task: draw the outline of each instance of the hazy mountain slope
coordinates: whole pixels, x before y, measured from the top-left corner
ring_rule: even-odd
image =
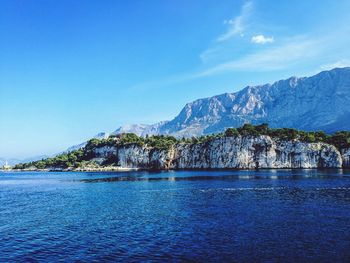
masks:
[[[65,151],[63,152],[69,152],[83,148],[86,145],[87,141],[76,145],[74,145],[70,147]],[[97,134],[92,138],[100,139],[107,138],[109,135],[109,133],[101,132]]]
[[[26,163],[39,160],[48,158],[50,156],[46,155],[39,155],[41,156],[36,156],[28,158],[23,159],[11,158],[6,158],[0,157],[0,167],[2,167],[7,161],[7,164],[12,166],[17,164],[20,163]]]
[[[139,136],[141,136],[144,131],[145,130],[152,125],[138,124],[133,124],[131,125],[125,125],[120,127],[111,134],[115,134],[128,133],[133,133]]]

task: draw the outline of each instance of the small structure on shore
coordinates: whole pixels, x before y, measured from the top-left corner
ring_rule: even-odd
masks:
[[[4,170],[11,170],[12,168],[8,163],[6,160],[5,163],[2,168]]]

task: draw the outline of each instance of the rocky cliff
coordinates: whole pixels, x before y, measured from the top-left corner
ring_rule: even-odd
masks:
[[[298,141],[282,141],[264,135],[256,137],[244,136],[217,138],[204,143],[193,144],[179,143],[168,149],[157,149],[134,144],[122,146],[106,146],[94,149],[94,161],[101,163],[111,160],[116,166],[135,168],[168,169],[191,169],[224,168],[253,169],[260,168],[338,168],[342,167],[343,162],[342,158],[349,157],[350,151],[341,154],[334,146],[323,143],[306,143]],[[349,162],[348,158],[344,162]]]
[[[343,167],[346,168],[350,168],[350,148],[345,149],[341,150],[342,159],[343,163]]]

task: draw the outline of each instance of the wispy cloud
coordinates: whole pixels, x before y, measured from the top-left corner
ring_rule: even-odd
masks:
[[[230,72],[247,71],[261,72],[268,71],[281,70],[307,62],[319,56],[327,47],[327,43],[330,42],[328,38],[309,38],[305,36],[299,36],[291,38],[285,39],[283,43],[277,46],[273,46],[256,51],[238,59],[228,61],[200,71],[175,75],[167,78],[140,84],[133,87],[134,90],[146,89],[158,87],[164,87],[206,77],[210,77]],[[346,60],[342,60],[331,64],[324,65],[324,69],[329,69],[338,66],[338,67],[350,65],[350,61]]]
[[[313,57],[320,53],[322,46],[319,42],[319,40],[314,40],[298,37],[293,40],[286,41],[286,43],[281,45],[259,51],[245,56],[245,57],[220,64],[196,74],[196,77],[203,77],[215,75],[231,71],[243,70],[250,71],[264,71],[282,69],[287,67],[294,63],[302,61],[311,57]]]
[[[139,90],[160,87],[164,87],[192,80],[206,77],[210,77],[230,72],[247,71],[261,72],[266,71],[281,70],[302,63],[318,56],[325,50],[325,43],[330,42],[325,39],[308,38],[304,36],[299,36],[289,39],[285,39],[283,43],[278,46],[263,49],[245,56],[239,59],[233,60],[219,64],[201,71],[176,75],[167,78],[135,85],[132,89]],[[335,64],[329,66],[329,68],[335,66]],[[341,62],[345,64],[345,60]],[[336,65],[344,65],[339,63]]]
[[[330,63],[325,64],[320,66],[321,69],[324,70],[329,70],[335,68],[350,67],[350,60],[346,59],[343,59]]]
[[[222,42],[232,38],[233,37],[239,34],[243,34],[245,27],[245,23],[252,11],[253,6],[252,2],[246,2],[242,7],[239,15],[229,20],[225,20],[223,24],[228,25],[228,27],[227,31],[216,39],[218,42]]]
[[[212,48],[209,48],[203,51],[199,56],[200,59],[202,63],[205,63],[214,57],[217,57],[217,55],[220,51],[221,50],[220,47],[216,46]]]
[[[266,37],[263,35],[256,35],[251,38],[251,41],[252,43],[261,44],[271,43],[274,42],[274,38],[272,37]]]
[[[197,68],[185,73],[171,76],[154,82],[145,83],[135,86],[136,89],[153,87],[157,86],[162,87],[185,82],[193,81],[197,79],[217,76],[221,74],[240,72],[262,72],[290,70],[308,71],[310,67],[320,70],[325,70],[340,67],[350,66],[349,54],[348,50],[344,51],[344,47],[347,47],[349,39],[344,36],[344,31],[349,30],[349,27],[341,28],[325,33],[310,32],[306,35],[292,36],[288,35],[289,31],[281,35],[280,31],[273,32],[269,26],[269,32],[274,35],[256,34],[264,31],[264,19],[259,18],[259,12],[250,0],[242,6],[240,13],[235,17],[223,23],[227,26],[226,32],[213,40],[209,48],[203,51],[200,55],[202,63]],[[244,33],[245,37],[237,37]],[[343,53],[337,52],[340,48]]]
[[[231,19],[223,21],[226,27],[226,31],[222,34],[215,38],[208,49],[204,50],[199,56],[200,60],[205,63],[225,57],[225,53],[227,53],[227,49],[231,49],[241,41],[244,41],[244,37],[245,33],[248,29],[251,24],[251,19],[253,11],[253,1],[248,1],[243,4],[238,15]],[[240,40],[233,44],[230,40],[234,39],[238,35]]]

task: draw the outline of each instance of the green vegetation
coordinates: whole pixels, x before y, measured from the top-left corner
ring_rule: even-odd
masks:
[[[226,128],[225,135],[227,137],[235,137],[239,135],[239,133],[237,129],[235,128],[228,128],[227,130]]]
[[[132,133],[124,133],[126,134],[113,135],[105,139],[100,139],[94,138],[88,141],[84,148],[66,153],[60,154],[54,157],[32,162],[14,165],[14,169],[28,169],[32,168],[37,169],[42,169],[57,168],[62,169],[83,167],[88,164],[92,164],[90,159],[95,158],[94,149],[102,147],[109,147],[118,146],[120,147],[134,145],[151,147],[160,150],[165,150],[169,149],[174,145],[179,142],[175,137],[171,136],[163,136],[165,135],[140,137]],[[103,164],[113,164],[115,160],[111,155]]]
[[[256,125],[256,126],[249,124],[244,124],[243,126],[237,129],[238,133],[243,136],[252,136],[267,135],[276,139],[289,141],[290,140],[297,140],[310,143],[317,142],[322,142],[334,145],[336,147],[340,150],[346,148],[350,147],[350,131],[339,131],[332,135],[329,135],[322,131],[317,131],[309,132],[288,128],[283,128],[277,129],[269,128],[267,124]],[[225,131],[227,132],[229,129]]]
[[[348,148],[350,147],[350,132],[348,131],[338,131],[340,132],[336,132],[334,135],[327,139],[326,143],[327,142],[334,145],[339,149],[343,149]]]
[[[14,169],[24,169],[33,167],[39,169],[44,169],[52,167],[65,169],[63,168],[73,167],[77,168],[82,166],[88,162],[89,160],[89,156],[87,156],[83,148],[78,150],[72,151],[68,153],[66,153],[60,154],[54,157],[32,162],[22,164],[18,164],[14,166]]]
[[[110,146],[123,146],[132,145],[145,146],[152,147],[158,149],[168,149],[179,141],[176,138],[172,136],[158,135],[142,137],[136,135],[132,133],[125,133],[118,135],[111,136],[106,139],[91,139],[87,144],[85,148],[88,150],[91,150],[99,147]]]
[[[67,153],[60,154],[54,157],[28,163],[15,165],[14,169],[23,169],[34,168],[38,169],[57,168],[63,169],[84,167],[88,164],[92,164],[91,160],[95,157],[94,149],[102,147],[124,147],[134,145],[148,147],[159,150],[167,150],[177,144],[191,144],[208,143],[214,139],[226,137],[249,136],[255,136],[266,135],[277,139],[286,141],[295,140],[311,143],[316,142],[322,142],[332,144],[340,150],[350,147],[350,131],[341,131],[337,132],[332,135],[328,135],[322,131],[308,132],[287,128],[274,129],[265,124],[257,125],[245,124],[241,127],[237,128],[229,128],[223,133],[214,134],[196,137],[178,139],[172,136],[158,135],[142,137],[136,135],[132,133],[113,135],[105,139],[98,139],[94,138],[88,141],[84,148]],[[115,163],[115,158],[111,155],[105,162],[106,165]]]
[[[169,149],[177,143],[178,141],[175,137],[171,136],[168,136],[161,135],[157,136],[153,136],[147,137],[144,139],[144,144],[150,147],[157,149],[164,150]]]

